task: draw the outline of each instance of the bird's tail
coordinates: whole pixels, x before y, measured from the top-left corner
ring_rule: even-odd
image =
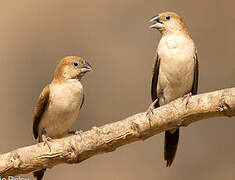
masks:
[[[42,179],[44,175],[45,170],[46,172],[46,168],[43,169],[38,171],[33,172],[34,177],[38,180],[42,180]]]
[[[176,129],[173,133],[171,130],[165,131],[165,138],[164,155],[164,159],[167,161],[166,164],[167,167],[170,167],[175,157],[175,156],[177,149],[179,138],[179,129]]]
[[[33,172],[33,176],[38,180],[42,180],[43,177],[46,170],[46,168],[42,169],[38,171]],[[39,143],[42,142],[42,138],[40,135],[38,141]]]

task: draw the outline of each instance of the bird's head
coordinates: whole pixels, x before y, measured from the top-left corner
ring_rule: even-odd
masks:
[[[158,30],[163,34],[173,33],[178,32],[187,32],[186,26],[182,18],[177,14],[173,12],[163,12],[165,13],[161,13],[151,18],[150,22],[154,22],[155,23],[151,25],[150,28],[153,28]]]
[[[63,58],[57,66],[55,73],[54,80],[79,80],[80,82],[81,78],[86,74],[84,73],[91,71],[92,69],[89,63],[85,60],[79,57],[75,56],[70,56]]]

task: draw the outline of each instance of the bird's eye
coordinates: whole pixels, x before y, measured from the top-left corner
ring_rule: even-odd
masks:
[[[165,20],[170,20],[171,17],[169,16],[164,17],[167,19]]]
[[[73,62],[73,65],[76,67],[79,65],[78,62]]]

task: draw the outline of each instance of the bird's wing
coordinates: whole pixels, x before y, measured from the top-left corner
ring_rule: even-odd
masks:
[[[152,101],[156,100],[158,98],[157,93],[157,87],[159,74],[160,60],[158,53],[156,53],[156,55],[154,59],[155,59],[154,62],[153,70],[152,81],[151,91]],[[155,103],[155,108],[159,107],[159,101]]]
[[[199,72],[198,63],[199,65],[198,59],[197,52],[195,48],[194,61],[194,76],[193,85],[191,91],[191,92],[193,95],[197,94],[198,88],[198,78],[199,74],[198,70]]]
[[[85,99],[85,95],[83,93],[83,97],[82,102],[80,108],[81,109],[84,103]]]
[[[49,103],[49,98],[50,92],[49,85],[47,85],[43,90],[40,95],[38,100],[34,111],[33,124],[33,133],[36,140],[38,136],[38,127],[44,113]]]

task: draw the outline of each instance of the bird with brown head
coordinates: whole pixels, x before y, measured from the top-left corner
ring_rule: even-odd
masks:
[[[171,12],[164,12],[156,15],[149,21],[154,23],[149,27],[157,30],[161,32],[161,37],[156,53],[154,60],[151,93],[153,103],[150,106],[147,111],[147,114],[149,118],[153,109],[168,103],[180,97],[186,97],[186,105],[188,104],[190,95],[193,95],[197,93],[198,81],[198,64],[197,51],[194,43],[189,34],[185,24],[182,18],[178,14]],[[179,128],[175,129],[166,130],[165,135],[164,158],[166,161],[166,166],[171,166],[175,156],[178,144],[179,136]]]
[[[83,104],[84,100],[84,92],[83,87],[80,81],[83,76],[92,69],[88,62],[80,57],[74,56],[69,56],[62,59],[58,65],[55,72],[53,81],[44,88],[41,93],[37,102],[34,113],[33,122],[33,132],[35,139],[39,138],[39,142],[45,142],[48,146],[51,152],[51,148],[49,142],[50,138],[60,138],[68,134],[72,125],[76,119]],[[34,176],[39,180],[41,180],[44,174],[45,169],[43,169],[38,171],[34,172]]]

